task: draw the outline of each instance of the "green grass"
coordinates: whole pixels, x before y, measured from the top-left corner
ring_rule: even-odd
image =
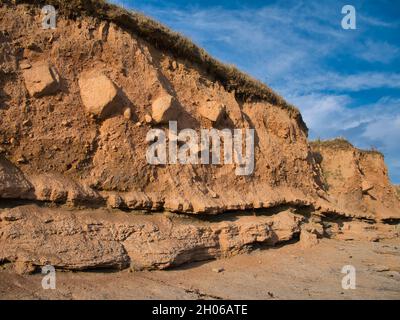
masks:
[[[284,100],[284,99],[265,84],[238,70],[235,66],[224,64],[212,57],[203,49],[199,47],[186,37],[178,33],[173,31],[156,21],[140,13],[134,11],[130,11],[109,3],[103,0],[0,0],[0,4],[29,4],[37,6],[50,5],[55,6],[61,16],[74,19],[84,16],[89,16],[116,23],[120,27],[133,33],[162,51],[167,51],[177,58],[186,60],[198,65],[216,80],[220,82],[224,86],[226,90],[235,92],[237,98],[241,101],[266,101],[288,111],[289,115],[296,120],[304,131],[308,133],[308,129],[298,109]]]

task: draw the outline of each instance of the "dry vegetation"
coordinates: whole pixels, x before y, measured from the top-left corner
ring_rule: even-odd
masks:
[[[355,148],[351,143],[344,138],[343,137],[339,137],[331,140],[324,140],[318,139],[314,141],[311,141],[310,144],[314,149],[323,148],[327,148],[340,150],[344,150],[351,149]],[[379,151],[372,147],[372,148],[368,150],[365,150],[359,149],[360,153],[375,154],[383,156],[383,154]]]
[[[260,100],[267,101],[282,108],[287,109],[290,115],[296,119],[306,132],[307,128],[298,109],[284,100],[284,99],[263,83],[238,70],[235,66],[224,64],[210,56],[205,50],[197,46],[189,39],[142,14],[134,11],[130,11],[109,3],[103,0],[0,0],[0,4],[31,4],[41,6],[50,4],[55,6],[59,13],[64,16],[75,19],[81,16],[89,16],[116,23],[120,27],[132,32],[161,50],[170,52],[174,57],[186,60],[198,65],[205,70],[218,81],[222,83],[227,90],[235,92],[238,99],[245,101],[255,101]]]
[[[334,138],[336,139],[328,140],[322,140],[320,139],[310,142],[313,148],[318,148],[322,147],[335,149],[339,149],[344,150],[354,148],[354,146],[344,138]]]
[[[395,187],[397,194],[397,195],[400,200],[400,185],[395,185]]]

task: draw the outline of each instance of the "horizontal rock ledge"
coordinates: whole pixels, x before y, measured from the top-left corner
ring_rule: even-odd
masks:
[[[37,267],[49,264],[61,269],[76,270],[103,268],[122,269],[128,267],[138,270],[147,269],[163,269],[191,262],[232,256],[248,250],[250,246],[256,243],[264,243],[272,246],[278,243],[290,240],[300,232],[300,225],[304,218],[289,211],[284,211],[272,216],[238,216],[229,221],[219,222],[202,221],[198,219],[167,214],[139,215],[113,211],[100,210],[73,211],[57,208],[41,208],[35,205],[27,205],[5,210],[0,213],[0,261],[14,262],[22,271],[33,270]]]
[[[187,263],[228,257],[249,251],[256,244],[271,246],[300,238],[301,249],[319,244],[317,238],[326,237],[353,240],[379,241],[381,239],[399,237],[400,231],[397,225],[375,224],[357,220],[347,222],[330,220],[322,215],[313,214],[307,218],[290,209],[275,210],[267,215],[227,215],[223,221],[216,217],[204,220],[189,216],[185,216],[168,213],[160,213],[149,215],[127,213],[116,210],[70,210],[59,208],[45,208],[34,205],[26,205],[0,211],[0,262],[14,262],[16,271],[22,273],[32,272],[38,267],[50,264],[59,269],[74,270],[98,269],[103,268],[120,270],[129,267],[136,270],[165,269]]]

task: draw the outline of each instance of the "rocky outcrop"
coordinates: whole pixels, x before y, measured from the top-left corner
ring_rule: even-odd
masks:
[[[54,208],[48,209],[30,205],[7,210],[0,213],[0,261],[9,261],[24,266],[23,270],[33,270],[32,266],[41,266],[49,264],[61,269],[78,270],[92,268],[122,268],[130,266],[135,269],[163,269],[192,261],[199,261],[231,256],[248,250],[253,244],[260,243],[272,245],[290,240],[300,232],[300,224],[303,218],[290,212],[284,211],[273,216],[238,216],[234,221],[218,222],[210,222],[169,215],[135,215],[102,210],[73,212]]]
[[[120,110],[118,110],[118,89],[116,85],[104,74],[96,72],[86,72],[81,75],[79,79],[80,94],[83,104],[88,112],[100,118],[104,118]]]
[[[25,176],[20,170],[4,157],[0,155],[0,198],[15,198],[13,199],[33,198],[32,194],[33,188],[32,184],[27,180]]]
[[[225,112],[225,106],[222,104],[217,103],[213,101],[210,101],[200,106],[199,111],[200,115],[205,118],[208,119],[213,122],[216,123],[221,119]]]
[[[380,220],[400,219],[400,201],[397,196],[395,188],[390,182],[383,155],[380,152],[359,150],[346,141],[341,139],[330,141],[312,143],[314,153],[321,166],[326,188],[332,204],[338,208],[338,212],[346,213],[349,216]]]
[[[152,118],[156,123],[160,123],[165,124],[173,120],[177,120],[179,112],[177,102],[175,98],[168,94],[164,94],[156,99],[152,104]]]
[[[33,64],[32,66],[24,64],[20,65],[23,69],[23,75],[25,80],[25,84],[30,96],[33,97],[38,98],[45,95],[49,95],[55,93],[59,88],[59,83],[60,81],[59,76],[55,68],[46,62],[44,61],[40,61]]]
[[[102,209],[90,210],[67,210],[60,208],[42,208],[35,205],[26,205],[4,210],[0,214],[0,262],[8,261],[14,263],[18,272],[33,272],[37,266],[49,264],[61,269],[80,270],[98,268],[121,269],[130,267],[136,270],[151,269],[164,269],[195,261],[200,261],[228,257],[249,251],[256,245],[271,246],[300,239],[300,246],[305,249],[319,244],[319,238],[327,236],[335,239],[377,241],[384,239],[399,237],[400,233],[398,226],[372,223],[359,220],[344,221],[330,220],[328,216],[314,216],[307,218],[300,214],[287,209],[274,210],[273,214],[268,213],[255,215],[231,214],[224,219],[219,218],[202,220],[192,217],[163,213],[149,215],[125,213],[121,211],[110,211]]]
[[[394,225],[386,224],[374,223],[370,221],[357,220],[339,221],[335,221],[325,222],[324,226],[327,236],[331,238],[348,241],[362,241],[377,242],[384,239],[397,239],[400,235],[400,230],[399,225],[393,224]]]
[[[35,196],[35,200],[39,201],[59,203],[59,204],[82,205],[88,206],[95,205],[101,205],[104,201],[100,194],[85,184],[79,183],[71,179],[69,179],[59,174],[52,173],[54,174],[47,174],[37,175],[29,177],[29,180],[33,187]]]

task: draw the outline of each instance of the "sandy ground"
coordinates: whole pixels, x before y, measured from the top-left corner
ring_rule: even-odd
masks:
[[[42,274],[22,276],[13,273],[9,266],[4,266],[0,274],[0,299],[400,299],[400,239],[378,242],[354,242],[323,239],[317,246],[303,250],[299,243],[292,244],[272,249],[259,249],[249,254],[221,260],[187,265],[178,269],[166,271],[144,272],[132,272],[128,270],[120,272],[56,272],[56,290],[45,290],[41,288]],[[341,271],[344,265],[353,265],[356,269],[356,290],[342,290],[341,282],[344,275]],[[216,271],[222,269],[221,273]]]

